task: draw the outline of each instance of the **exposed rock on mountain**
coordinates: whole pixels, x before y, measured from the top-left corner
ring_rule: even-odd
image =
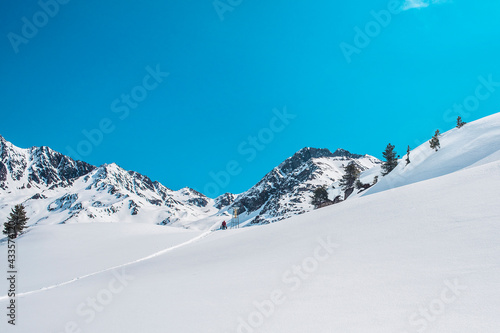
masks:
[[[81,161],[76,161],[46,147],[18,148],[0,136],[0,214],[7,214],[11,205],[24,203],[27,208],[31,223],[48,224],[82,222],[126,222],[149,223],[187,227],[204,224],[198,221],[205,220],[210,223],[219,216],[224,218],[237,207],[242,222],[267,223],[283,219],[313,209],[310,200],[312,190],[319,186],[328,185],[332,199],[342,194],[336,183],[344,173],[343,167],[353,160],[362,171],[381,163],[373,156],[353,154],[340,148],[333,153],[327,149],[304,148],[277,166],[252,188],[237,196],[228,192],[212,200],[189,187],[174,191],[138,172],[124,170],[114,163],[96,167]]]
[[[258,183],[253,187],[236,198],[231,207],[238,208],[239,212],[252,219],[252,223],[267,223],[287,218],[293,215],[300,214],[313,209],[311,202],[312,191],[319,186],[328,186],[332,200],[342,192],[338,187],[338,181],[344,173],[344,166],[353,161],[362,172],[380,163],[378,159],[372,156],[353,154],[340,148],[333,153],[327,149],[303,148],[271,171]]]

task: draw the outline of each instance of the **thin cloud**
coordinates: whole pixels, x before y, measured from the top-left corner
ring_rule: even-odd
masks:
[[[450,0],[406,0],[402,6],[402,9],[405,10],[416,9],[429,7],[431,5],[436,5],[440,4],[449,3],[452,1]]]

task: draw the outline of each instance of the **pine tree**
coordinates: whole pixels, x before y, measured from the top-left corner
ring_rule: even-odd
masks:
[[[460,116],[458,116],[457,121],[457,123],[456,128],[460,128],[463,127],[466,123],[467,122],[463,122]]]
[[[378,181],[378,175],[376,175],[373,180],[372,185],[375,185]]]
[[[340,181],[340,184],[343,189],[352,188],[354,185],[360,174],[360,170],[354,161],[351,161],[344,169],[345,173]]]
[[[407,150],[406,165],[410,164],[411,162],[409,156],[410,158],[410,146],[408,146]]]
[[[313,193],[313,197],[311,202],[316,208],[328,201],[329,201],[328,197],[328,193],[325,187],[323,186],[315,189]]]
[[[430,147],[436,151],[440,148],[440,145],[439,138],[438,138],[440,134],[439,130],[436,130],[435,134],[434,135],[430,141],[429,140]]]
[[[382,176],[385,176],[391,172],[398,164],[398,162],[396,156],[397,153],[394,150],[395,146],[389,143],[386,148],[384,152],[382,154],[386,161],[383,162],[381,166],[382,170]]]
[[[20,204],[15,206],[12,210],[8,219],[4,224],[3,234],[9,236],[9,238],[13,239],[17,237],[19,233],[23,231],[28,220],[26,213],[22,204]]]

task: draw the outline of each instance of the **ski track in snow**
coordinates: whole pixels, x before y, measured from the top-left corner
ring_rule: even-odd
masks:
[[[201,239],[206,237],[214,231],[216,230],[220,222],[216,222],[209,228],[201,234],[189,240],[184,242],[162,250],[145,257],[129,262],[102,270],[84,275],[64,282],[35,290],[30,291],[16,294],[16,297],[22,297],[46,291],[67,285],[68,285],[77,281],[103,273],[122,268],[157,257],[169,252],[188,245],[198,241]],[[3,295],[5,296],[0,296],[0,301],[8,300],[8,295]]]

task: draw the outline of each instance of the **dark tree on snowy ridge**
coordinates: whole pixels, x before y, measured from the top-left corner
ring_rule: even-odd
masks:
[[[385,160],[382,164],[381,169],[382,167],[382,175],[385,176],[391,172],[398,164],[397,158],[396,155],[397,154],[394,150],[395,146],[389,143],[386,148],[384,152],[382,153]]]
[[[457,123],[456,128],[460,128],[463,127],[466,123],[467,122],[463,122],[460,116],[458,116],[457,121]]]
[[[430,141],[429,140],[430,147],[436,151],[440,148],[440,145],[439,138],[438,138],[440,134],[439,130],[436,130],[435,134],[434,135]]]

